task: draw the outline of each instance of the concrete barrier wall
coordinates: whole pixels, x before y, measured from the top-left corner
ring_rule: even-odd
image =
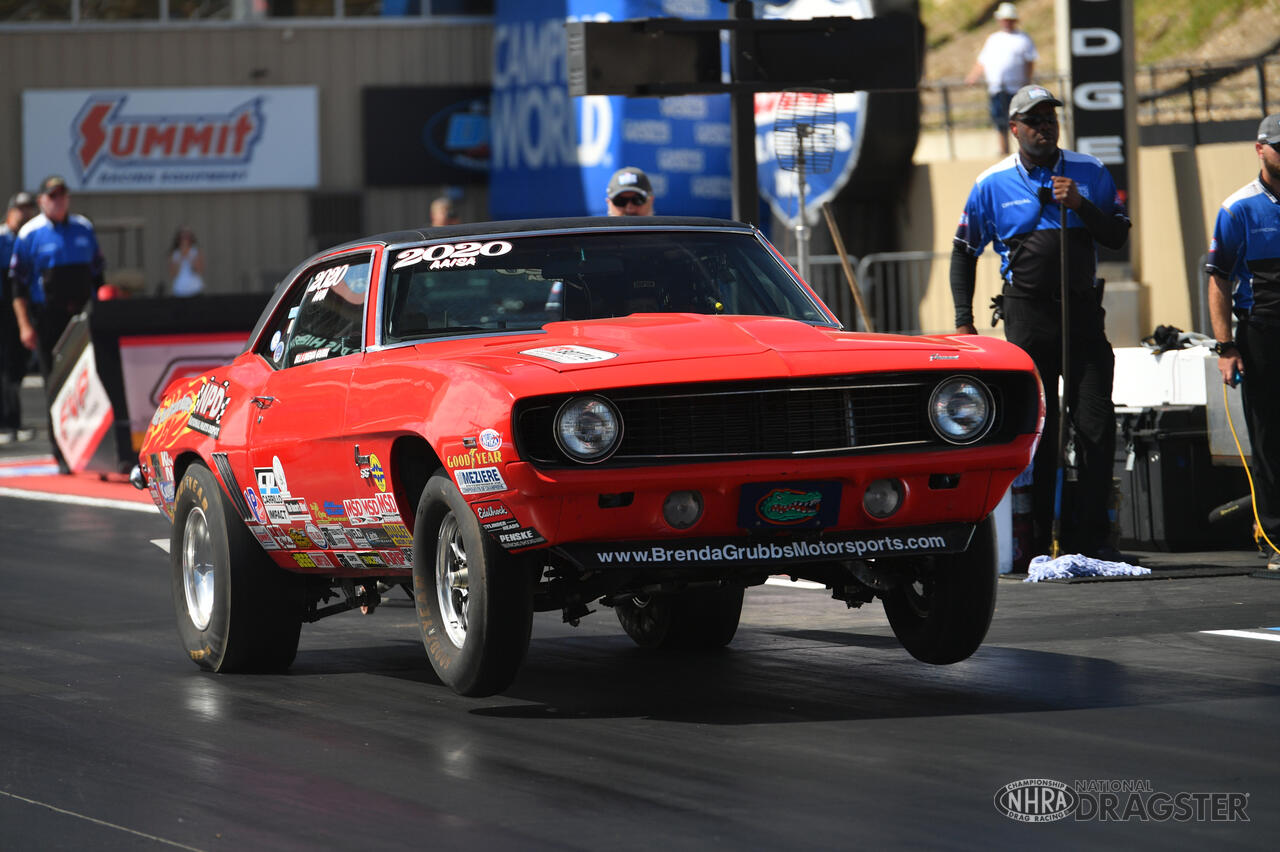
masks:
[[[1199,261],[1207,248],[1217,210],[1226,197],[1257,175],[1258,164],[1252,141],[1181,148],[1181,146],[1139,148],[1136,191],[1141,193],[1141,209],[1135,214],[1133,231],[1135,283],[1108,281],[1108,333],[1115,345],[1134,345],[1158,325],[1173,325],[1186,330],[1209,331],[1200,324]],[[949,254],[961,210],[976,177],[997,160],[995,155],[981,159],[933,160],[915,165],[901,224],[902,248]],[[947,262],[945,258],[931,270],[929,286],[921,308],[922,327],[928,332],[943,333],[955,330]],[[990,328],[987,303],[999,289],[998,264],[989,246],[980,260],[974,306],[980,332],[999,335],[1003,330]],[[916,156],[933,149],[923,143]],[[971,142],[959,149],[972,151],[976,144]]]

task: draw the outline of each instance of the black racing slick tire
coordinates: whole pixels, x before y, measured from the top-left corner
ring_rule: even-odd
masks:
[[[884,596],[883,606],[894,633],[907,651],[921,662],[941,665],[959,662],[971,656],[984,641],[995,609],[998,568],[998,559],[994,518],[988,517],[976,528],[968,550],[962,553],[935,557],[919,568],[914,576]]]
[[[289,667],[296,655],[305,603],[303,579],[276,566],[245,527],[208,467],[196,462],[186,469],[176,489],[174,521],[170,540],[171,588],[179,635],[186,654],[201,668],[215,672],[280,671]]]
[[[510,556],[480,528],[477,518],[453,482],[441,469],[428,480],[418,505],[414,531],[413,586],[422,639],[431,665],[442,682],[460,695],[479,697],[500,693],[512,684],[527,652],[532,626],[534,572],[530,562]]]
[[[637,596],[615,603],[615,612],[624,631],[639,647],[656,650],[710,650],[728,645],[736,633],[743,603],[744,589],[738,585],[715,588],[697,588],[664,595]]]

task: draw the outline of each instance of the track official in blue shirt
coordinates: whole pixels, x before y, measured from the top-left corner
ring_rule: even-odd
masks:
[[[92,224],[84,216],[70,213],[70,194],[64,178],[53,174],[42,181],[38,201],[41,212],[22,227],[15,242],[10,265],[14,310],[23,346],[36,351],[39,366],[47,387],[53,364],[53,349],[70,320],[91,302],[103,280],[104,262]],[[54,440],[54,454],[65,473],[66,466]]]
[[[36,214],[36,200],[29,192],[18,192],[10,199],[3,224],[0,228],[0,445],[21,441],[30,441],[34,436],[33,430],[22,427],[20,387],[31,359],[31,353],[22,345],[12,302],[13,296],[9,273],[9,264],[18,230]]]
[[[1280,385],[1280,113],[1266,117],[1259,126],[1254,148],[1262,168],[1255,179],[1228,197],[1218,211],[1206,266],[1211,279],[1208,296],[1213,333],[1217,339],[1218,365],[1224,382],[1232,387],[1242,384],[1242,400],[1250,439],[1256,507],[1263,531],[1272,542],[1280,546],[1280,394],[1276,393]],[[1280,570],[1280,554],[1273,551],[1267,568]],[[1234,335],[1232,331],[1233,313],[1237,321]]]
[[[1122,558],[1109,543],[1109,505],[1114,460],[1115,422],[1111,398],[1115,356],[1106,337],[1097,268],[1096,244],[1119,249],[1127,239],[1130,223],[1112,178],[1098,158],[1058,148],[1059,126],[1056,109],[1063,104],[1041,85],[1022,87],[1011,99],[1008,126],[1019,150],[982,173],[970,193],[955,237],[950,273],[958,333],[976,334],[972,309],[977,258],[989,242],[1001,258],[1006,339],[1029,352],[1044,382],[1047,408],[1045,430],[1033,461],[1033,554],[1050,552],[1058,446],[1058,384],[1062,358],[1060,245],[1063,239],[1059,205],[1067,207],[1065,237],[1067,250],[1070,335],[1067,404],[1075,434],[1078,479],[1074,509],[1062,511],[1062,549],[1104,559]]]

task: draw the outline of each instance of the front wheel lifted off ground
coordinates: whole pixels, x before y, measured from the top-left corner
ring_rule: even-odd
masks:
[[[995,607],[998,561],[994,520],[989,516],[975,530],[969,549],[962,553],[934,557],[911,578],[887,594],[882,601],[892,629],[906,650],[916,659],[933,664],[950,664],[964,660],[975,652],[986,636]]]
[[[208,468],[196,462],[186,469],[176,490],[174,522],[170,541],[171,587],[180,638],[188,656],[202,668],[217,672],[254,671],[276,671],[288,668],[296,654],[305,602],[302,579],[276,566],[246,528]]]
[[[480,527],[477,518],[452,481],[440,470],[427,481],[415,517],[413,555],[413,585],[422,638],[433,668],[443,683],[463,696],[486,696],[500,692],[512,683],[528,649],[532,624],[534,571],[526,561],[507,554]]]

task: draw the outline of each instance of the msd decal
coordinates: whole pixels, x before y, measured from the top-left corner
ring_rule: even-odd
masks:
[[[72,159],[82,181],[87,181],[104,164],[119,166],[236,166],[245,164],[251,159],[254,147],[262,135],[265,123],[261,98],[254,98],[224,114],[160,115],[136,114],[128,109],[129,95],[120,95],[90,98],[74,121]]]

